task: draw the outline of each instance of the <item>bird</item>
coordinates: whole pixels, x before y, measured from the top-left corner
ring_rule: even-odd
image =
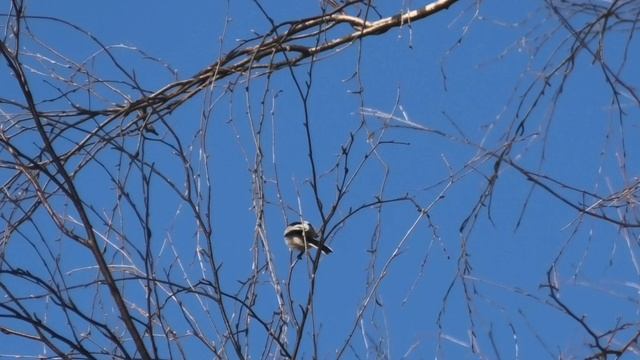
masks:
[[[318,248],[325,254],[329,254],[333,252],[331,248],[321,243],[319,236],[311,224],[307,221],[298,221],[290,223],[285,229],[284,234],[285,241],[288,247],[293,250],[300,250],[300,257],[309,247]]]

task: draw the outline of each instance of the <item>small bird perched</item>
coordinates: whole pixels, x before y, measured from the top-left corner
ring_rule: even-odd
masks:
[[[319,248],[324,254],[329,254],[333,252],[333,250],[319,241],[319,236],[316,232],[311,224],[307,221],[298,222],[300,221],[289,224],[285,229],[284,234],[286,245],[291,249],[300,250],[302,255],[309,247]]]

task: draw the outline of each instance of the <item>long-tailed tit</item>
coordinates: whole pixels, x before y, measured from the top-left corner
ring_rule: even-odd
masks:
[[[289,224],[285,229],[284,234],[286,244],[289,248],[301,251],[301,254],[306,251],[310,247],[319,248],[325,255],[334,252],[331,248],[321,243],[318,235],[311,224],[307,221],[298,222],[300,221]]]

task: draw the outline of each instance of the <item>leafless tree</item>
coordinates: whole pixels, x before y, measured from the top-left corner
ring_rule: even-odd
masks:
[[[61,18],[31,13],[23,0],[6,3],[0,52],[4,61],[0,94],[0,354],[13,357],[161,359],[170,358],[406,358],[468,354],[482,358],[521,358],[534,352],[552,358],[607,358],[639,353],[640,325],[630,308],[638,308],[640,223],[637,132],[640,104],[636,61],[640,60],[637,36],[640,2],[632,0],[548,0],[512,23],[501,22],[482,0],[404,1],[393,5],[359,0],[318,2],[315,15],[277,22],[265,2],[253,1],[252,6],[269,25],[229,47],[226,27],[220,35],[219,57],[194,75],[183,77],[168,63],[134,46],[107,44],[93,31]],[[495,117],[468,122],[444,105],[437,122],[407,110],[401,90],[390,109],[370,105],[365,67],[371,60],[365,42],[387,42],[396,32],[403,47],[412,48],[417,26],[445,17],[449,25],[438,30],[455,34],[457,40],[438,55],[440,82],[431,91],[454,98],[460,97],[452,87],[458,53],[478,40],[470,36],[478,26],[498,26],[524,34],[486,62],[474,60],[477,70],[510,62],[515,54],[526,53],[519,76],[501,80],[509,89]],[[554,251],[545,264],[511,266],[510,271],[532,273],[538,284],[507,281],[484,272],[488,263],[505,261],[491,237],[506,229],[516,242],[526,226],[538,227],[537,236],[545,238],[549,219],[535,213],[540,202],[563,209],[573,218],[564,229],[550,229],[565,241],[545,242]],[[556,172],[557,141],[581,141],[581,119],[567,117],[565,102],[576,106],[571,89],[588,80],[609,98],[609,108],[593,116],[603,124],[592,167],[572,178]],[[328,60],[345,56],[354,56],[353,74],[347,81],[355,120],[337,125],[330,137],[322,132],[332,125],[317,118],[319,72]],[[328,259],[318,251],[284,259],[283,226],[302,219],[314,220],[322,242],[330,243],[349,262],[348,250],[367,260],[365,267],[324,267]],[[404,308],[427,334],[412,334],[409,345],[391,349],[396,330],[387,316]],[[60,49],[61,39],[51,39],[42,26],[58,29],[81,39],[78,45],[92,50],[86,59]],[[330,290],[331,277],[349,276],[345,268],[359,275],[362,283],[349,295]],[[343,306],[352,317],[339,319],[342,333],[327,333],[323,326],[333,314],[331,307]],[[552,323],[577,331],[573,343],[554,336]],[[406,291],[398,297],[383,291],[400,278]],[[251,208],[240,220],[229,214],[240,204]],[[149,86],[141,74],[153,73],[162,86]],[[437,182],[411,175],[427,168]],[[248,194],[227,195],[243,183]],[[435,147],[426,163],[423,145]],[[591,274],[603,262],[606,275]],[[414,164],[411,169],[397,169],[400,162]],[[231,176],[244,166],[247,177]],[[418,294],[426,287],[431,304]],[[402,214],[405,226],[398,225],[394,214]],[[580,145],[593,151],[595,141]],[[535,243],[520,248],[524,256]],[[298,120],[284,119],[290,111]]]

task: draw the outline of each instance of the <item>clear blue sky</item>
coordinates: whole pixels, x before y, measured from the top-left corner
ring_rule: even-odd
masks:
[[[375,354],[373,347],[382,345],[390,358],[497,358],[496,352],[504,359],[581,358],[590,354],[588,334],[552,302],[543,286],[553,262],[563,300],[599,332],[613,328],[617,322],[637,321],[639,279],[632,260],[638,251],[638,231],[629,229],[629,243],[618,226],[583,216],[539,188],[511,167],[503,165],[491,198],[486,201],[471,232],[459,232],[485,188],[496,159],[484,156],[478,146],[498,152],[509,128],[515,126],[520,99],[526,109],[536,98],[525,90],[534,82],[534,93],[541,90],[538,79],[561,61],[572,38],[540,1],[488,1],[481,2],[461,1],[444,12],[320,57],[313,67],[313,84],[308,106],[318,173],[325,174],[334,166],[341,147],[359,127],[362,107],[396,115],[451,136],[396,127],[384,129],[382,120],[367,116],[367,129],[388,140],[361,170],[337,215],[344,216],[350,208],[373,200],[384,182],[388,199],[409,194],[424,208],[437,199],[452,171],[456,180],[429,212],[429,221],[423,217],[406,240],[402,239],[420,214],[409,203],[387,204],[379,214],[371,208],[350,219],[328,242],[335,252],[321,260],[316,297],[315,329],[320,332],[319,358],[332,359],[354,325],[355,315],[367,293],[366,282],[371,253],[367,251],[378,222],[382,228],[375,269],[376,278],[400,243],[400,252],[387,269],[376,296],[379,306],[371,306],[363,319],[366,337],[359,327],[345,358]],[[112,50],[145,88],[154,91],[175,79],[160,64],[143,59],[134,48],[171,65],[179,79],[188,78],[255,33],[263,34],[271,27],[252,1],[214,2],[65,2],[29,2],[27,13],[64,19],[91,33]],[[612,92],[590,54],[580,53],[573,71],[555,102],[561,76],[555,77],[525,125],[525,135],[514,145],[509,158],[527,169],[604,197],[637,180],[640,148],[637,138],[639,105],[622,94],[625,115],[621,122],[612,106]],[[266,77],[254,79],[248,92],[243,76],[224,79],[213,92],[215,99],[232,79],[238,81],[235,93],[223,95],[213,109],[207,140],[213,182],[212,207],[213,237],[226,291],[234,293],[251,272],[251,249],[254,239],[251,172],[255,149],[248,118],[260,116]],[[279,185],[285,206],[298,210],[298,197],[304,217],[315,223],[321,220],[309,185],[310,172],[303,126],[304,108],[287,68],[273,74],[265,107],[266,227],[280,281],[286,281],[291,258],[281,236],[285,223],[299,218],[292,210],[285,220],[273,181],[276,174],[271,155],[276,155]],[[200,271],[194,257],[193,219],[159,181],[153,184],[154,250],[160,263],[170,264],[173,256],[166,246],[169,238],[175,243],[189,274],[197,281]],[[97,51],[95,44],[54,21],[30,20],[32,33],[80,63]],[[87,168],[78,178],[78,187],[99,213],[108,212],[115,197],[112,184]],[[186,145],[194,145],[204,101],[200,94],[167,119]],[[276,23],[318,14],[320,10],[316,0],[287,2],[266,1],[263,6]],[[147,156],[181,185],[184,180],[178,160],[164,147],[148,145]],[[276,309],[267,275],[261,277],[256,309],[268,320]],[[62,241],[69,249],[63,266],[67,271],[92,264],[86,252]],[[296,302],[304,302],[307,286],[306,264],[295,266],[292,291]],[[89,65],[106,80],[123,78],[102,55]],[[366,130],[356,131],[352,170],[369,149]],[[30,344],[9,338],[0,342],[0,354],[30,353]],[[329,207],[335,196],[335,173],[320,178],[322,201]],[[463,242],[472,268],[466,280],[471,295],[464,296],[459,261]],[[20,98],[13,84],[3,63],[0,97]],[[607,55],[617,66],[624,37],[608,37]],[[36,97],[44,98],[56,92],[34,73],[30,74]],[[379,11],[386,16],[398,10],[400,2],[379,1]],[[636,39],[628,50],[628,64],[639,63],[640,51]],[[212,357],[194,342],[186,342],[191,357]],[[640,71],[629,64],[620,71],[623,78],[638,80]],[[553,186],[574,202],[594,203],[560,186]],[[470,328],[478,337],[479,356],[471,351]],[[305,82],[309,64],[294,69],[299,81]],[[9,255],[29,251],[25,245],[11,244]],[[78,271],[69,276],[72,282],[93,276]],[[262,349],[257,341],[250,355],[257,359]],[[112,166],[116,159],[107,152],[101,159]],[[251,334],[254,340],[264,337],[257,326]],[[413,8],[420,2],[410,1],[402,6]],[[302,351],[303,358],[311,358],[310,350]],[[51,241],[61,237],[52,229]],[[362,85],[351,74],[359,72]],[[111,92],[113,102],[123,101]],[[48,65],[31,60],[35,67]],[[353,94],[361,85],[362,96]],[[177,327],[179,335],[189,329]],[[10,6],[1,1],[3,12]]]

